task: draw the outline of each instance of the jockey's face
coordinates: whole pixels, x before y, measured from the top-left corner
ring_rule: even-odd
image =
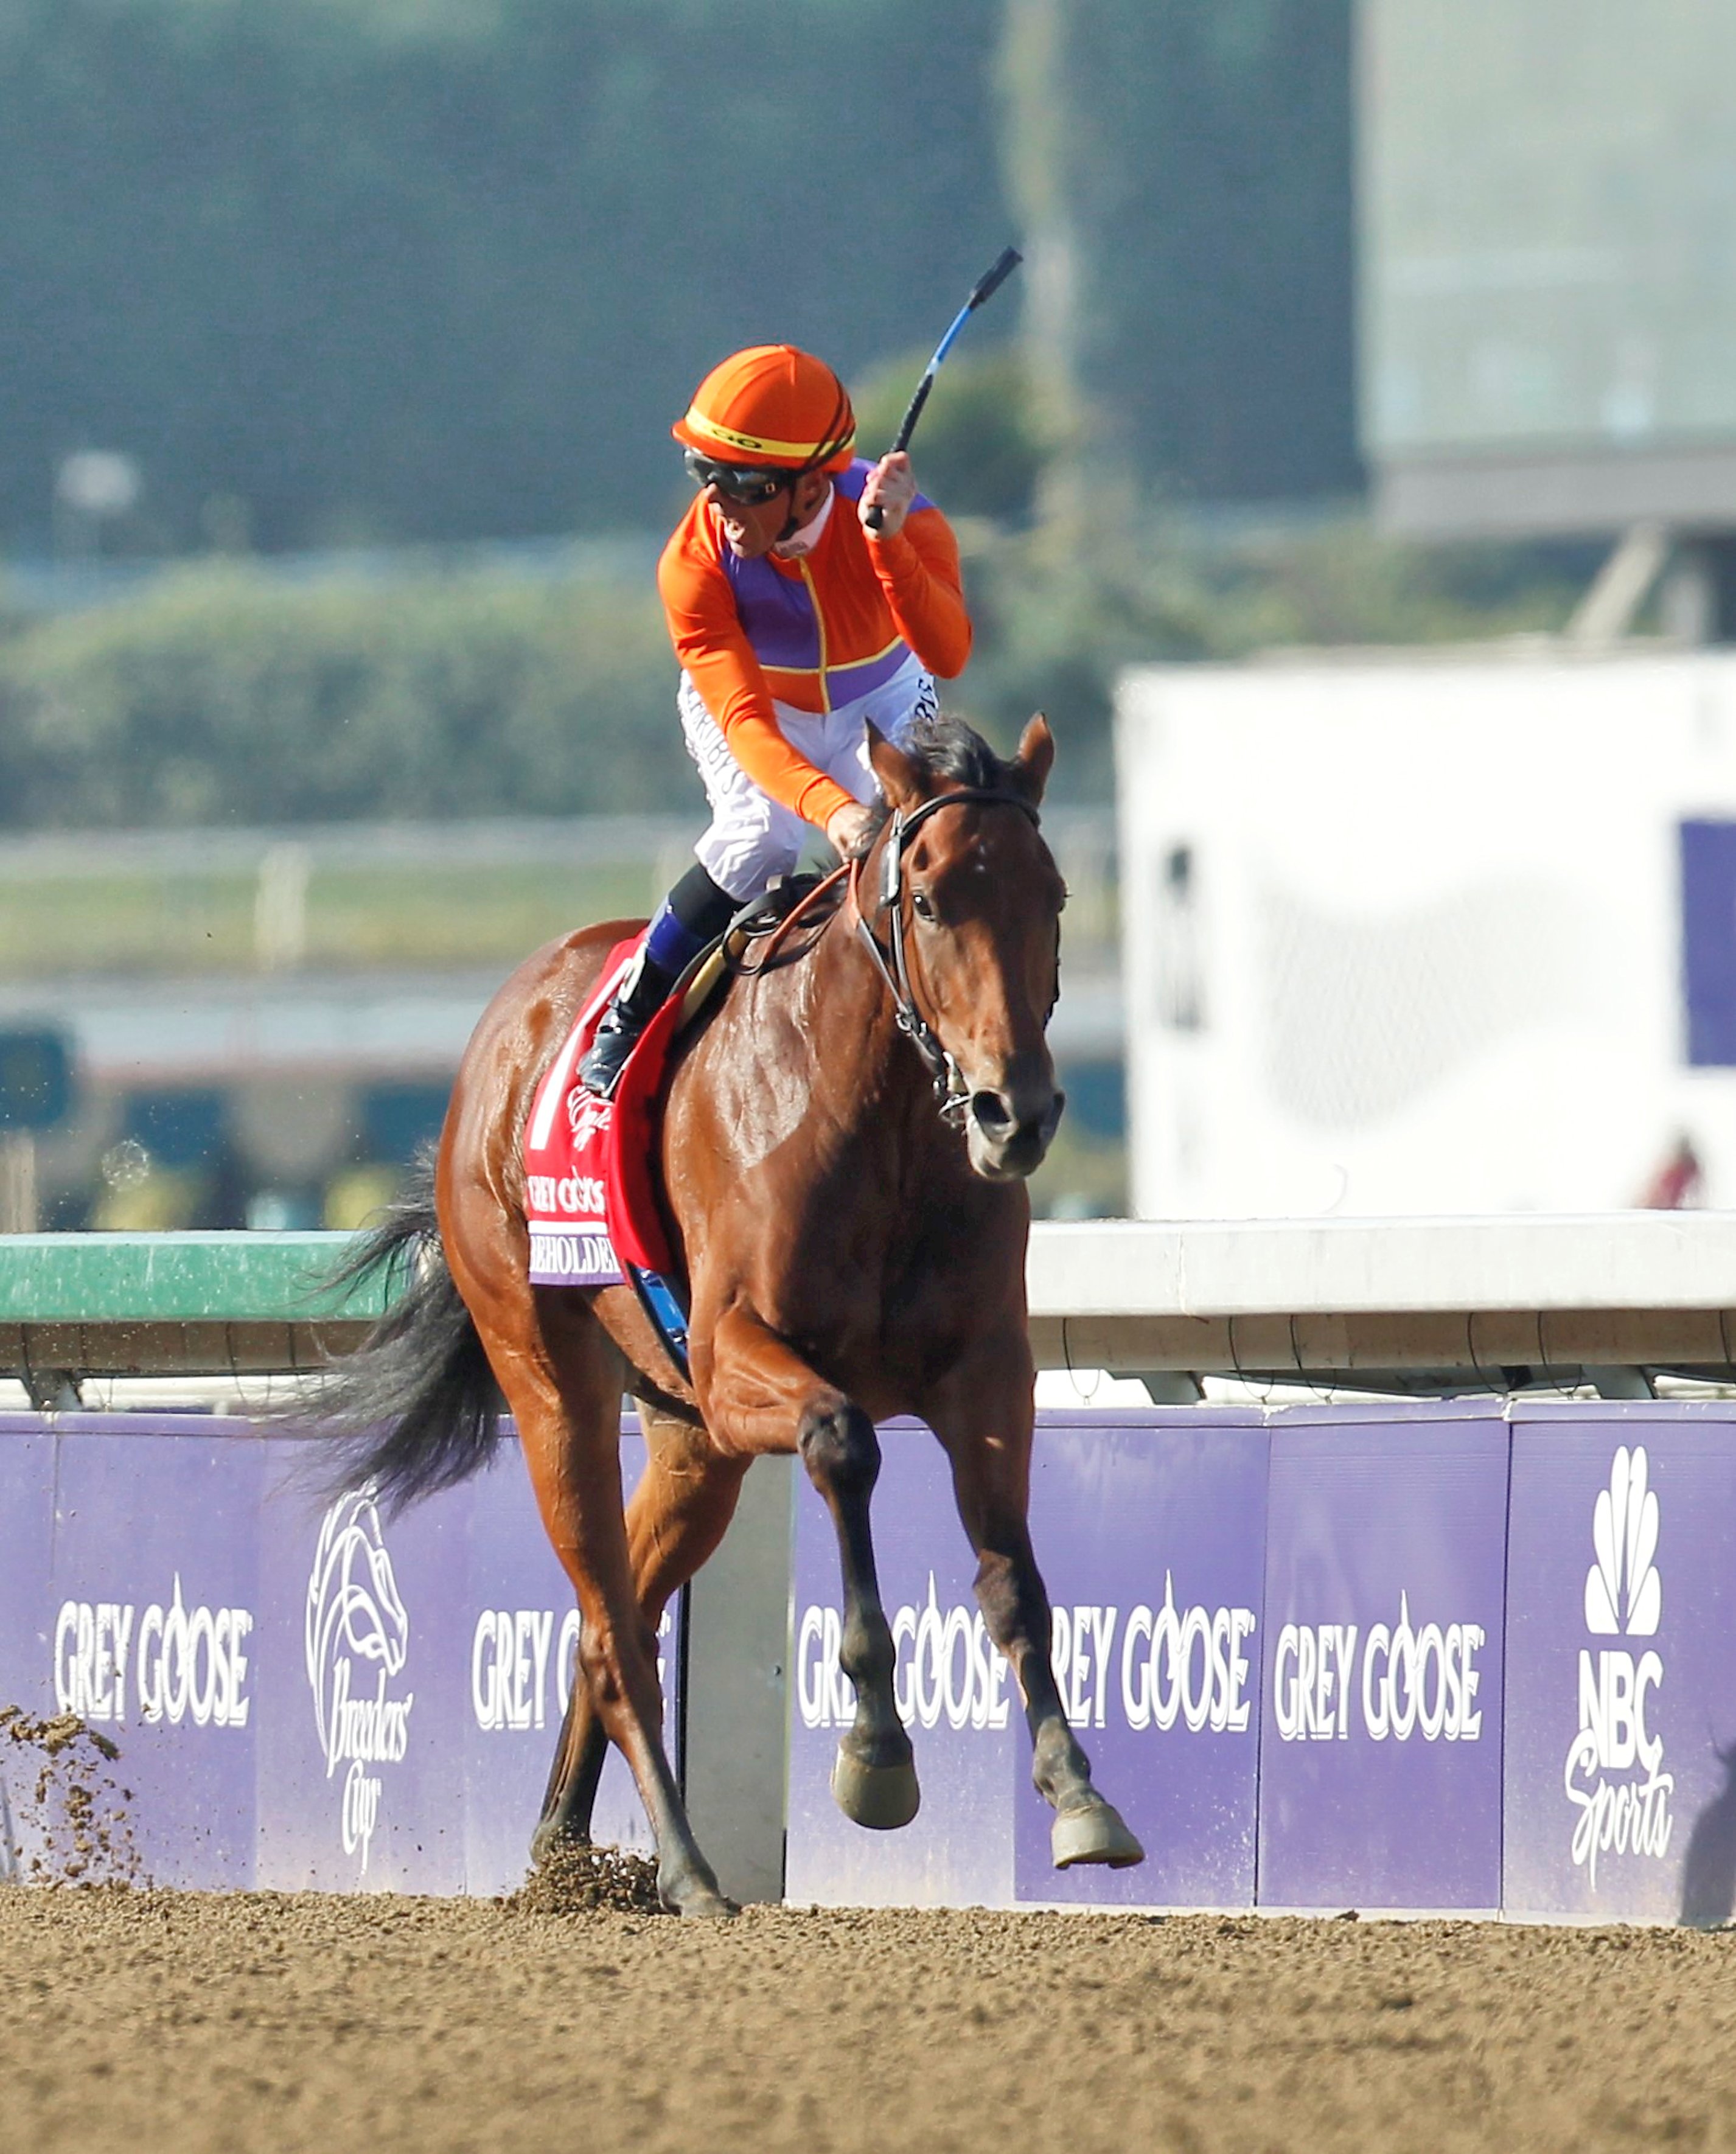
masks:
[[[830,487],[831,479],[823,472],[805,472],[767,503],[749,504],[733,499],[713,484],[702,488],[704,498],[718,516],[731,551],[740,559],[751,560],[763,557],[778,544],[793,521],[798,529],[814,515]]]

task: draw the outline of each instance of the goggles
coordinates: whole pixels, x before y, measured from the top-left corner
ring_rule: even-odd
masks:
[[[751,467],[712,459],[690,447],[684,452],[684,465],[689,477],[699,487],[712,486],[732,502],[748,507],[764,505],[792,484],[800,474],[795,472]]]

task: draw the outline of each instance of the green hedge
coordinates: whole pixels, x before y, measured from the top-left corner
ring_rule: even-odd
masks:
[[[675,668],[654,591],[582,584],[528,583],[488,576],[300,589],[242,569],[214,568],[168,575],[125,600],[18,630],[0,646],[0,813],[14,826],[135,826],[234,821],[266,824],[367,816],[425,818],[651,810],[696,794],[673,712]]]
[[[304,587],[256,569],[220,565],[166,574],[123,600],[0,632],[0,824],[69,828],[636,811],[702,811],[673,706],[675,671],[650,573],[617,583],[524,580],[492,572]],[[966,583],[978,632],[973,664],[946,699],[1006,748],[1034,708],[1048,710],[1061,742],[1056,788],[1061,796],[1106,798],[1111,785],[1108,720],[1116,673],[1141,661],[1233,658],[1273,645],[1437,641],[1560,626],[1574,591],[1554,557],[1515,549],[1397,549],[1348,522],[1225,547],[1159,528],[1138,542],[1090,549],[1049,534],[967,528]]]

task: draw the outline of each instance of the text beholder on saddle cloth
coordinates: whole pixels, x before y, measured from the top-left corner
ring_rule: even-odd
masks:
[[[641,936],[610,951],[595,989],[534,1095],[523,1140],[529,1279],[534,1284],[595,1286],[623,1283],[623,1261],[643,1269],[667,1271],[671,1261],[656,1202],[650,1150],[655,1131],[656,1104],[670,1044],[682,1013],[679,997],[657,1014],[637,1042],[610,1101],[600,1100],[577,1078],[577,1068],[618,983],[641,947]]]

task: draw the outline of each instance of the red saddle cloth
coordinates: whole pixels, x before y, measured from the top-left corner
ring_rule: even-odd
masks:
[[[579,1080],[576,1070],[618,983],[641,947],[642,935],[612,949],[595,989],[536,1090],[524,1133],[523,1151],[530,1246],[528,1275],[533,1284],[590,1286],[622,1282],[624,1263],[666,1276],[673,1263],[657,1202],[653,1154],[664,1075],[682,1009],[679,995],[665,1004],[636,1042],[610,1100],[600,1100]]]

